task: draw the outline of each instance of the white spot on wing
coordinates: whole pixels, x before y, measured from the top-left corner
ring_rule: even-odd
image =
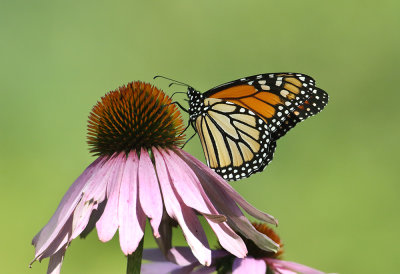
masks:
[[[286,96],[290,93],[286,90],[281,90],[280,94],[284,97],[286,98]]]

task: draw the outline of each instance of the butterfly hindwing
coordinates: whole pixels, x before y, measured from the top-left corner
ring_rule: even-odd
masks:
[[[272,159],[275,146],[271,138],[271,133],[268,126],[263,119],[259,118],[252,112],[240,106],[224,100],[212,98],[206,98],[204,105],[204,115],[199,115],[194,122],[193,125],[199,135],[206,157],[208,165],[224,178],[228,180],[235,180],[249,176],[253,173],[263,170],[264,168]]]

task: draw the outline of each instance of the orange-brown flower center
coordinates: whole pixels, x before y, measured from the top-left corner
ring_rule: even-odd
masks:
[[[90,151],[96,155],[111,155],[117,152],[136,150],[143,148],[149,149],[154,146],[169,147],[182,144],[184,136],[180,135],[183,129],[182,119],[179,111],[175,105],[171,103],[171,99],[162,91],[147,83],[137,81],[128,84],[106,94],[93,108],[90,114],[88,124],[88,144],[91,146]]]
[[[266,252],[269,256],[266,257],[270,257],[279,258],[283,253],[283,245],[281,242],[280,238],[273,229],[269,227],[265,224],[261,223],[253,223],[255,222],[252,223],[256,230],[263,234],[267,236],[280,246],[277,252],[278,253]]]
[[[272,239],[273,241],[277,243],[280,247],[277,253],[271,252],[266,251],[261,249],[252,241],[242,236],[242,238],[246,245],[248,252],[248,256],[253,258],[260,259],[272,258],[279,259],[283,252],[283,245],[280,240],[279,236],[270,228],[266,224],[258,223],[252,223],[256,230]],[[216,265],[217,273],[227,273],[232,271],[232,266],[234,261],[236,257],[233,255],[228,255],[223,257],[216,260]],[[274,273],[269,267],[267,270],[267,274]]]

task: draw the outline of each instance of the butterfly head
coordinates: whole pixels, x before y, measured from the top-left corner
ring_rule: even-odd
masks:
[[[200,92],[189,86],[187,92],[187,93],[189,100],[189,109],[188,109],[190,116],[190,118],[193,122],[200,114],[201,116],[204,111],[204,96]]]

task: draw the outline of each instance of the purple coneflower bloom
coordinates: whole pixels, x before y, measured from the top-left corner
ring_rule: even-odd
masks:
[[[307,274],[321,274],[325,273],[310,267],[293,262],[285,261],[280,259],[283,252],[282,245],[278,236],[275,232],[264,224],[253,224],[256,229],[269,237],[279,244],[280,248],[276,253],[263,250],[257,247],[252,241],[245,239],[246,244],[249,252],[248,257],[242,258],[235,257],[225,250],[221,249],[212,251],[212,262],[209,267],[201,266],[187,247],[176,247],[169,250],[168,261],[158,249],[144,249],[142,258],[153,262],[142,265],[142,273],[147,274],[156,273],[160,274],[171,273],[179,274],[194,273],[212,273],[216,271],[220,273],[247,274],[294,274],[298,273]]]
[[[74,238],[86,235],[96,226],[99,239],[104,242],[111,240],[118,229],[121,249],[125,255],[132,254],[142,241],[145,229],[146,218],[148,218],[154,235],[165,255],[171,247],[171,226],[178,224],[181,228],[193,254],[202,265],[211,264],[211,253],[206,236],[197,215],[202,215],[216,234],[221,246],[236,257],[243,258],[248,254],[245,244],[235,231],[252,240],[262,249],[276,253],[279,246],[272,240],[255,229],[241,211],[239,206],[255,218],[276,224],[276,220],[271,216],[256,209],[248,203],[224,180],[201,162],[178,147],[183,141],[182,133],[183,127],[178,109],[164,93],[153,86],[139,82],[134,82],[106,94],[94,107],[89,117],[88,140],[91,150],[98,158],[86,168],[65,194],[51,219],[34,238],[32,242],[36,249],[34,261],[50,257],[48,273],[59,273],[66,249]]]

